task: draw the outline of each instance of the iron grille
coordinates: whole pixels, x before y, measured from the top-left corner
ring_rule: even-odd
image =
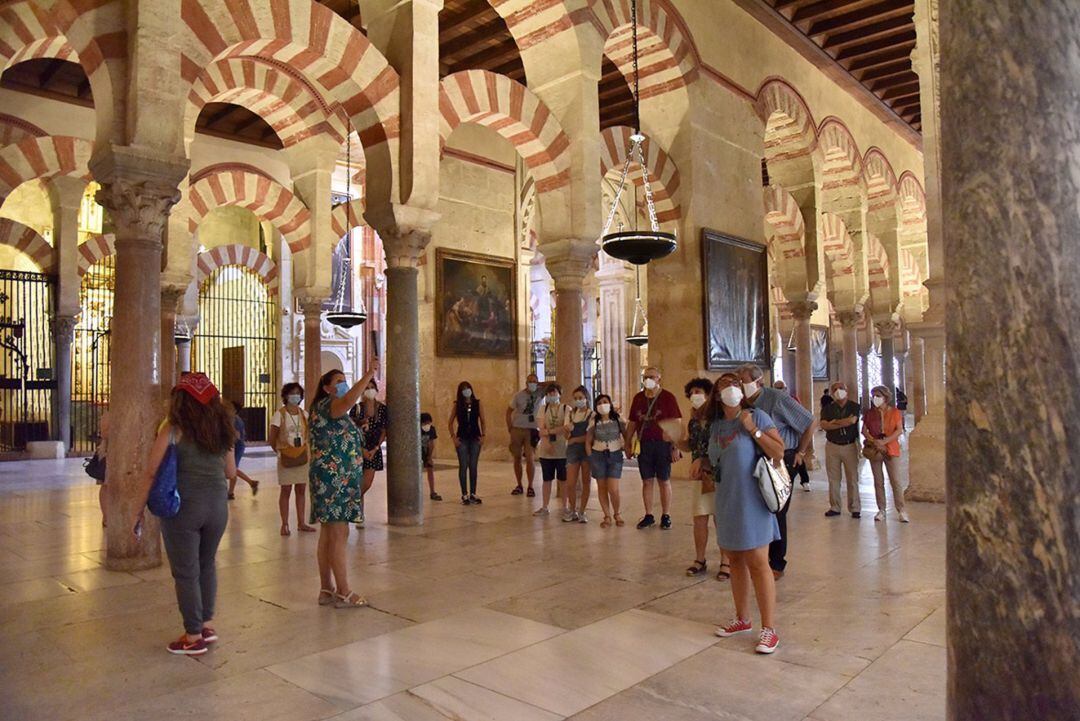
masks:
[[[80,315],[74,331],[72,353],[72,395],[71,402],[72,432],[72,450],[77,453],[92,453],[99,438],[101,416],[108,407],[110,390],[110,330],[114,307],[115,273],[115,255],[110,255],[91,266],[83,276],[80,288]]]
[[[55,356],[51,322],[55,278],[41,273],[9,270],[0,270],[0,451],[24,450],[28,441],[45,440],[51,438],[53,392],[56,386],[53,364]]]

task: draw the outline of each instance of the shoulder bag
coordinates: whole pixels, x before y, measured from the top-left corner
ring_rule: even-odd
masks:
[[[298,414],[302,429],[300,433],[299,445],[291,444],[287,442],[283,445],[279,442],[279,456],[282,467],[287,468],[301,467],[309,462],[309,449],[306,441],[307,433],[306,422],[302,411]],[[286,420],[285,416],[289,414],[282,410],[282,429]]]
[[[637,429],[634,437],[632,440],[632,454],[636,457],[640,456],[643,433],[645,428],[648,424],[652,417],[653,409],[660,396],[659,392],[651,401],[648,406],[641,426]]]
[[[786,466],[782,461],[778,466],[762,453],[756,441],[752,439],[758,454],[758,459],[753,474],[764,502],[769,511],[775,514],[784,508],[790,497],[793,485]]]
[[[152,513],[160,518],[173,518],[179,513],[181,500],[177,488],[178,463],[175,430],[170,432],[170,441],[163,458],[156,471],[154,480],[147,501],[147,506]]]
[[[86,472],[89,476],[100,483],[105,481],[106,475],[106,462],[96,451],[92,457],[85,460],[83,465]]]

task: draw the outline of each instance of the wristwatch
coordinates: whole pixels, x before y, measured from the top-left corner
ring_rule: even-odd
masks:
[[[763,434],[762,432],[759,428],[754,431],[753,435],[754,439],[760,439]]]

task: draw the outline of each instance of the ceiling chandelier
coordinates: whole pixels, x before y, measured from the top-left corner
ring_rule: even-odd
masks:
[[[351,165],[351,119],[347,127],[346,144],[347,156],[346,197],[343,202],[346,206],[346,234],[343,239],[345,244],[341,257],[339,279],[332,308],[326,315],[326,319],[329,323],[347,330],[362,324],[368,319],[362,300],[359,307],[354,310],[351,298],[345,299],[349,287],[348,280],[352,275],[351,262],[352,248],[350,243],[352,212],[350,205],[352,200],[351,189],[352,170]]]
[[[638,265],[667,256],[677,248],[676,234],[660,230],[643,149],[645,138],[640,129],[640,106],[638,38],[637,17],[637,0],[631,0],[631,24],[632,42],[634,131],[630,138],[631,143],[622,170],[618,186],[603,231],[601,242],[602,249],[610,256]],[[620,197],[624,190],[631,166],[635,162],[641,170],[650,226],[648,230],[639,230],[611,232]]]
[[[630,334],[625,338],[626,342],[637,347],[641,347],[648,344],[648,321],[645,310],[641,300],[640,283],[640,265],[636,269],[636,289],[635,310]]]

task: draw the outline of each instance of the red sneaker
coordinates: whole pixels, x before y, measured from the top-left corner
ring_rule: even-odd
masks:
[[[202,632],[201,632],[203,641],[207,644],[215,643],[218,639],[216,632],[213,628],[209,627],[203,627]]]
[[[726,624],[715,629],[715,635],[722,638],[726,638],[735,635],[752,630],[752,621],[740,619],[736,617]]]
[[[758,644],[755,649],[757,653],[766,654],[771,654],[778,648],[779,642],[778,637],[774,629],[766,627],[761,630]]]
[[[178,639],[167,646],[167,650],[172,654],[193,656],[198,655],[202,655],[208,651],[207,643],[201,638],[193,642],[187,642],[186,636],[182,636]]]

